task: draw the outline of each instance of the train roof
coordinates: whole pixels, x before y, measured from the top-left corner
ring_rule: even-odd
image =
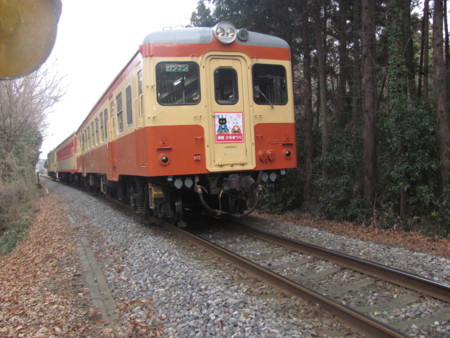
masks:
[[[214,39],[213,32],[211,27],[194,27],[192,28],[186,28],[174,30],[168,30],[150,33],[143,39],[143,44],[153,44],[157,43],[166,44],[206,44],[211,43]],[[280,38],[270,35],[249,31],[248,32],[248,39],[244,41],[238,39],[234,42],[241,45],[280,48],[290,48],[287,42]]]
[[[73,132],[60,143],[51,151],[55,151],[55,152],[68,141],[75,136],[76,136],[76,131]]]

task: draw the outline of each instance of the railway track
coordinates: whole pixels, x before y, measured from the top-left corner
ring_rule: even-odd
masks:
[[[306,243],[269,233],[259,231],[242,225],[230,227],[217,231],[211,230],[201,234],[196,234],[168,225],[174,232],[220,257],[291,295],[307,299],[324,307],[365,335],[377,337],[401,337],[409,335],[408,330],[411,325],[426,327],[437,321],[450,320],[450,286],[402,271]],[[415,318],[396,318],[396,309],[408,306],[431,309],[427,315],[420,314]]]
[[[197,235],[166,223],[165,225],[172,232],[177,234],[210,252],[223,258],[260,279],[265,281],[288,294],[307,299],[324,307],[366,336],[383,337],[401,337],[411,335],[408,331],[411,325],[426,327],[437,321],[450,321],[450,286],[411,274],[357,258],[284,237],[259,231],[241,224],[226,227],[222,225],[218,231],[215,227],[202,227],[199,232],[195,226],[189,228],[201,233]],[[396,309],[401,309],[408,306],[427,309],[412,319],[396,316]],[[131,215],[135,215],[124,203],[106,198],[112,204]],[[157,219],[150,217],[154,223],[160,223]],[[142,219],[148,223],[148,218]]]

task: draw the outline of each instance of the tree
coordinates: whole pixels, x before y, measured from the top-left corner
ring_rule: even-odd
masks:
[[[422,32],[421,47],[419,67],[418,99],[419,97],[419,100],[422,96],[426,99],[428,99],[429,89],[428,83],[429,83],[428,77],[429,61],[428,53],[429,49],[429,0],[425,0],[424,5],[422,21]]]
[[[374,0],[362,0],[361,5],[361,19],[362,65],[362,71],[363,111],[364,120],[363,139],[364,152],[363,156],[364,170],[364,198],[367,209],[373,207],[375,183],[375,142],[376,120],[377,110],[376,112],[375,93],[376,84],[375,81],[375,70],[374,66],[376,58],[375,53],[375,35],[374,12]]]
[[[438,126],[438,135],[440,144],[439,153],[441,182],[444,190],[448,184],[449,180],[450,141],[449,134],[448,107],[448,95],[447,80],[448,68],[446,69],[444,58],[443,25],[443,14],[444,8],[443,4],[444,0],[435,0],[434,3],[433,26],[433,63],[434,67],[433,76],[433,84]]]
[[[213,17],[211,16],[211,12],[209,8],[207,8],[204,2],[205,1],[199,0],[197,4],[197,6],[196,11],[193,12],[191,16],[191,24],[194,26],[198,27],[202,26],[206,27],[210,27],[214,26],[215,23]]]
[[[327,86],[325,45],[326,41],[325,35],[326,20],[326,10],[325,5],[321,7],[322,1],[317,1],[315,7],[314,14],[316,31],[315,33],[316,37],[318,70],[319,89],[320,99],[320,112],[319,114],[320,118],[322,149],[322,157],[324,161],[322,168],[322,175],[325,179],[328,175],[327,166],[325,162],[329,152],[328,133],[327,101]],[[322,14],[321,16],[322,9],[324,14],[322,18]]]
[[[49,109],[61,98],[62,94],[59,85],[61,79],[57,76],[52,76],[44,67],[22,78],[13,80],[0,81],[0,183],[2,187],[0,193],[0,234],[5,230],[6,226],[13,224],[17,217],[17,209],[28,202],[31,197],[34,177],[34,168],[38,159],[46,115]]]
[[[336,118],[339,126],[343,126],[345,123],[344,111],[346,94],[346,89],[348,77],[348,48],[347,44],[348,40],[348,34],[347,21],[350,17],[349,12],[349,5],[348,0],[339,0],[339,9],[337,13],[336,23],[337,37],[339,43],[338,52],[339,72],[338,77],[336,107]]]
[[[303,121],[304,143],[304,170],[305,180],[303,192],[303,199],[308,202],[311,194],[312,180],[313,171],[312,173],[313,155],[313,120],[312,101],[311,50],[311,43],[310,38],[311,32],[309,22],[309,11],[310,7],[307,1],[302,14],[302,24],[303,28],[301,32],[303,55],[303,75],[301,87],[303,87],[301,91],[303,99],[303,111],[304,117]]]

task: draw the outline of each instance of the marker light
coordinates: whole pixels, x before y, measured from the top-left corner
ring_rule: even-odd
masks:
[[[230,44],[235,41],[237,33],[235,26],[229,22],[225,21],[222,22],[218,23],[213,29],[214,36],[221,42],[225,44]]]
[[[239,29],[237,33],[237,36],[239,40],[243,41],[247,41],[249,38],[249,33],[246,29],[242,28],[244,29]]]
[[[168,165],[170,161],[168,157],[169,156],[163,155],[161,155],[160,158],[160,163],[163,165]]]

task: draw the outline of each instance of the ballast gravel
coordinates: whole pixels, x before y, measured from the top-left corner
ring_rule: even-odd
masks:
[[[417,252],[413,252],[402,248],[385,246],[332,234],[312,228],[299,226],[287,223],[274,222],[250,217],[242,222],[252,227],[310,243],[343,253],[358,257],[418,275],[440,282],[450,284],[450,260],[445,258],[439,257]]]
[[[91,250],[95,253],[119,309],[125,305],[133,309],[123,320],[139,327],[161,326],[165,337],[198,337],[211,336],[234,337],[292,337],[357,335],[339,321],[316,306],[305,301],[289,297],[188,243],[182,243],[179,238],[158,226],[143,223],[122,210],[118,210],[102,199],[64,185],[48,181],[47,186],[51,192],[66,202],[66,211],[73,221],[72,228],[76,236],[87,238]],[[388,248],[286,223],[273,223],[264,221],[258,226],[303,240],[347,252],[373,258],[384,264],[397,265],[401,268],[442,281],[448,282],[450,261],[440,258],[396,248]],[[255,226],[255,219],[249,221]],[[151,303],[154,311],[147,306]]]

